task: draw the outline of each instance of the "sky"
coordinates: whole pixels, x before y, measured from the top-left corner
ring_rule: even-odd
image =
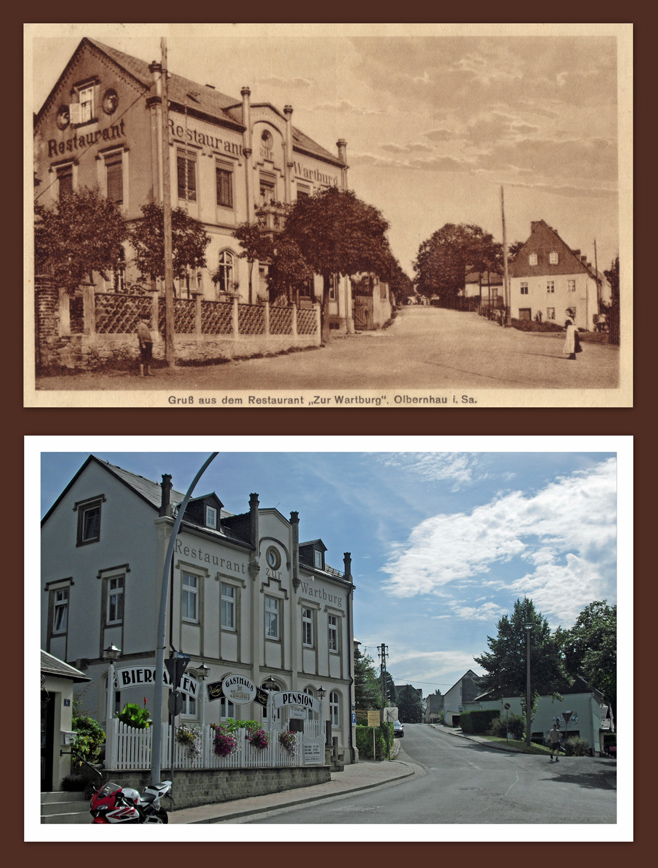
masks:
[[[446,223],[475,223],[502,241],[500,189],[504,185],[507,243],[528,239],[531,220],[545,219],[571,248],[580,248],[594,264],[594,242],[596,238],[599,270],[607,269],[619,251],[619,165],[623,166],[622,189],[630,197],[630,154],[619,164],[619,122],[625,144],[630,147],[630,81],[617,73],[619,25],[304,25],[153,25],[54,24],[29,26],[27,43],[35,62],[26,69],[34,78],[26,90],[26,107],[37,112],[84,35],[148,61],[160,59],[160,37],[166,35],[169,70],[238,98],[243,85],[251,87],[252,101],[294,106],[293,124],[334,154],[339,137],[348,141],[349,186],[365,201],[379,208],[390,223],[389,238],[393,252],[409,276],[420,244]]]
[[[250,492],[258,492],[261,507],[276,507],[287,519],[292,511],[299,511],[301,541],[321,538],[327,547],[326,562],[342,571],[344,552],[351,552],[354,584],[354,633],[364,649],[377,661],[377,645],[388,645],[388,668],[396,684],[410,683],[427,693],[447,690],[469,669],[482,673],[472,658],[488,650],[487,637],[496,635],[499,618],[511,613],[515,601],[528,595],[553,629],[572,626],[582,608],[596,600],[617,601],[617,503],[619,459],[615,438],[220,438],[203,438],[210,451],[198,451],[195,438],[129,438],[129,451],[106,451],[123,447],[126,438],[77,438],[42,438],[33,462],[43,516],[90,454],[157,482],[169,472],[175,489],[184,492],[211,451],[220,450],[195,489],[195,496],[215,491],[230,513],[247,512]]]

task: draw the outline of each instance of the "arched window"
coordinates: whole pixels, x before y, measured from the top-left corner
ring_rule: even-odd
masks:
[[[217,285],[219,293],[228,293],[233,290],[234,274],[234,254],[227,250],[222,250],[219,255],[219,261],[217,275]]]
[[[274,682],[270,677],[263,682],[261,686],[263,690],[272,693],[278,693],[281,689],[279,685]],[[262,720],[265,721],[268,719],[268,710],[266,706],[263,706],[262,716]],[[280,719],[280,709],[276,709],[274,712],[274,720]]]
[[[313,710],[309,708],[307,711],[307,720],[314,720],[314,714]],[[307,687],[302,691],[306,694],[312,697],[314,696],[312,689]]]
[[[332,691],[330,694],[330,718],[332,727],[338,727],[340,723],[340,698],[338,692]]]

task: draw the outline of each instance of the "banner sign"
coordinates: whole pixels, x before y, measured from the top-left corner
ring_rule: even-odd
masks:
[[[227,700],[235,704],[245,704],[254,700],[256,696],[256,687],[250,679],[241,675],[227,675],[222,682],[222,687],[223,693]]]
[[[119,690],[126,689],[133,687],[155,684],[155,667],[141,667],[129,667],[116,671],[116,677],[117,687]],[[199,682],[187,675],[183,675],[178,691],[187,695],[193,698],[197,698],[199,694]],[[169,674],[166,669],[163,672],[163,684],[173,689]]]
[[[225,697],[224,685],[224,681],[218,681],[207,684],[207,695],[208,701],[218,700]],[[267,692],[258,687],[255,687],[256,693],[254,699],[254,701],[265,707],[267,706]],[[235,701],[229,697],[229,701]]]
[[[297,692],[282,691],[274,694],[273,704],[275,709],[287,706],[297,706],[320,713],[320,702],[314,697],[309,694]]]

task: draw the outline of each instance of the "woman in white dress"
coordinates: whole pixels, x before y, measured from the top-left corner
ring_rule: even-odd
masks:
[[[567,355],[568,359],[572,360],[576,360],[576,328],[571,319],[567,319],[565,323],[565,328],[566,332],[565,337],[565,341],[563,349],[563,354]]]

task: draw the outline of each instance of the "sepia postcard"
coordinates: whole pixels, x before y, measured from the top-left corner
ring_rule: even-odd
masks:
[[[27,24],[25,28],[25,157],[24,404],[29,407],[400,407],[632,407],[632,36],[632,24],[170,24]]]

